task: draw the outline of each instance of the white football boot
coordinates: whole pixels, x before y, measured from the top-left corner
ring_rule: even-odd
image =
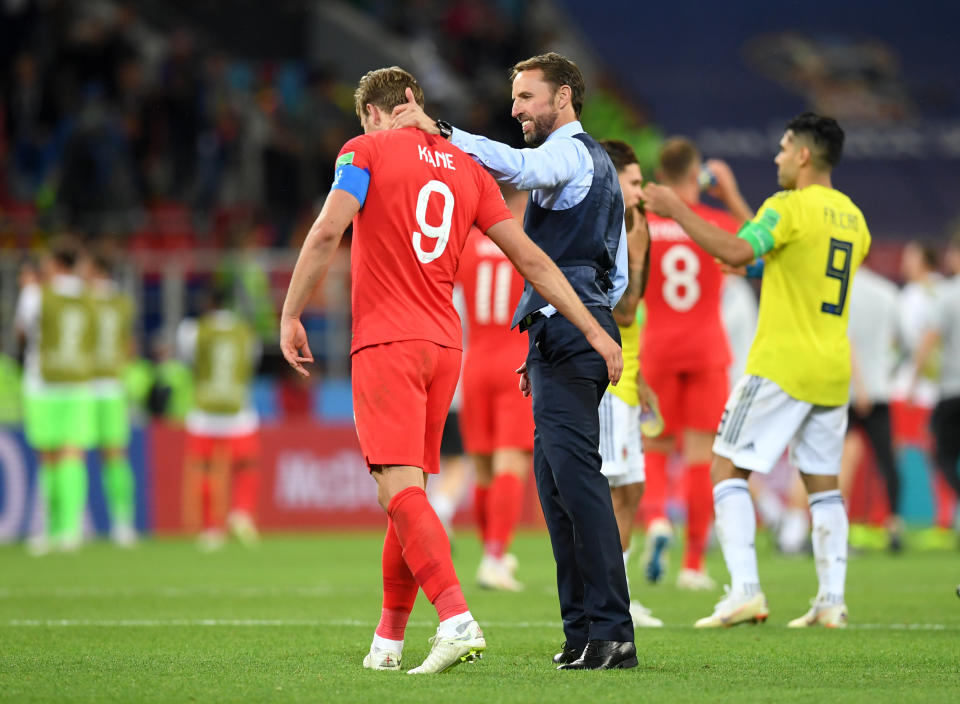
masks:
[[[695,622],[695,628],[709,628],[730,627],[741,623],[750,622],[755,624],[764,622],[769,617],[769,611],[765,595],[760,591],[753,595],[747,595],[731,592],[729,587],[725,586],[725,597],[718,602],[712,614]]]
[[[633,600],[630,603],[629,609],[634,627],[641,628],[655,628],[663,626],[663,621],[653,616],[651,610],[637,601]]]
[[[523,585],[515,579],[509,565],[505,559],[498,559],[490,555],[484,555],[478,568],[476,579],[479,587],[486,589],[517,592],[523,590]]]
[[[802,628],[814,626],[819,624],[829,628],[846,628],[848,619],[848,611],[845,604],[830,604],[823,600],[816,598],[811,601],[811,609],[802,616],[792,620],[788,624],[788,628]]]
[[[429,639],[433,644],[430,652],[421,665],[408,671],[408,674],[435,674],[443,672],[463,662],[473,662],[481,658],[483,652],[486,648],[486,642],[478,624],[475,620],[463,624],[457,628],[458,634],[453,637],[442,637],[439,632]]]
[[[700,571],[689,568],[683,568],[678,575],[676,584],[677,588],[694,591],[711,591],[717,588],[716,582],[704,571]]]
[[[371,644],[370,652],[363,658],[363,667],[369,669],[377,670],[398,671],[401,669],[402,654],[386,649],[379,648]]]

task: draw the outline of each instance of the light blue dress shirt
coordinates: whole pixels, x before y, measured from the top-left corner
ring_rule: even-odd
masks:
[[[551,133],[539,148],[516,149],[495,141],[454,128],[450,140],[456,146],[464,151],[493,175],[496,180],[510,184],[520,190],[529,190],[534,203],[548,210],[565,210],[577,205],[587,196],[593,180],[593,161],[585,145],[573,136],[584,132],[580,121],[574,121],[562,126]],[[611,277],[613,287],[609,293],[611,309],[618,303],[627,286],[628,256],[625,227],[622,222],[619,244]],[[539,311],[548,316],[557,311],[553,306],[547,306]]]

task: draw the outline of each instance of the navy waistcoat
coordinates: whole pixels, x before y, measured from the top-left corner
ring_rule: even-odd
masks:
[[[534,242],[544,250],[562,271],[582,302],[588,306],[610,307],[608,292],[612,287],[609,274],[616,260],[624,214],[622,194],[616,170],[604,149],[588,134],[583,133],[573,136],[586,146],[594,165],[593,180],[588,193],[580,203],[566,210],[550,210],[535,204],[532,199],[528,203],[524,220],[524,229]],[[527,316],[549,304],[534,289],[529,282],[525,282],[524,290],[510,326],[515,326]]]

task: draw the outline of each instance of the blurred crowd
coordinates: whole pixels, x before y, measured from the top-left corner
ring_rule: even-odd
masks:
[[[170,26],[169,17],[155,16],[156,3],[104,0],[79,3],[66,0],[21,0],[0,4],[0,249],[30,248],[49,233],[68,228],[88,237],[113,236],[144,250],[229,246],[252,236],[262,246],[298,245],[309,226],[317,202],[327,192],[338,148],[359,130],[351,96],[357,76],[345,76],[337,65],[321,65],[303,57],[252,58],[240,48],[231,48],[229,27],[198,21]],[[515,144],[520,134],[510,115],[507,68],[517,60],[558,39],[549,28],[556,23],[539,21],[545,3],[411,0],[355,0],[350,3],[377,23],[385,36],[403,36],[432,103],[464,128]],[[591,129],[644,142],[646,114],[614,91],[598,87]],[[303,41],[308,41],[310,13],[319,6],[307,1],[292,4],[303,17]],[[638,143],[638,152],[652,153],[651,148]]]
[[[357,131],[350,88],[339,83],[330,70],[297,62],[244,60],[218,48],[202,48],[196,32],[184,26],[167,34],[140,14],[136,2],[82,3],[53,0],[4,4],[0,21],[1,110],[0,115],[0,201],[34,212],[47,229],[68,226],[85,234],[129,235],[148,229],[195,231],[199,239],[225,235],[217,230],[224,218],[232,215],[262,226],[261,239],[268,245],[288,242],[299,212],[327,189],[330,166],[342,142]]]

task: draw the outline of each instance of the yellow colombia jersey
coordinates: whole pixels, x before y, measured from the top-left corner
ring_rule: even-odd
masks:
[[[747,360],[746,373],[770,379],[794,398],[817,405],[838,406],[848,402],[851,368],[847,332],[851,284],[854,274],[868,252],[871,239],[861,211],[840,191],[812,184],[804,189],[776,193],[762,205],[755,219],[742,228],[739,236],[750,242],[758,256],[766,255],[760,301],[758,328]]]
[[[619,326],[622,347],[623,367],[621,378],[617,385],[608,387],[609,391],[631,406],[639,405],[637,378],[640,368],[639,362],[640,332],[640,325],[635,319],[628,327]]]

